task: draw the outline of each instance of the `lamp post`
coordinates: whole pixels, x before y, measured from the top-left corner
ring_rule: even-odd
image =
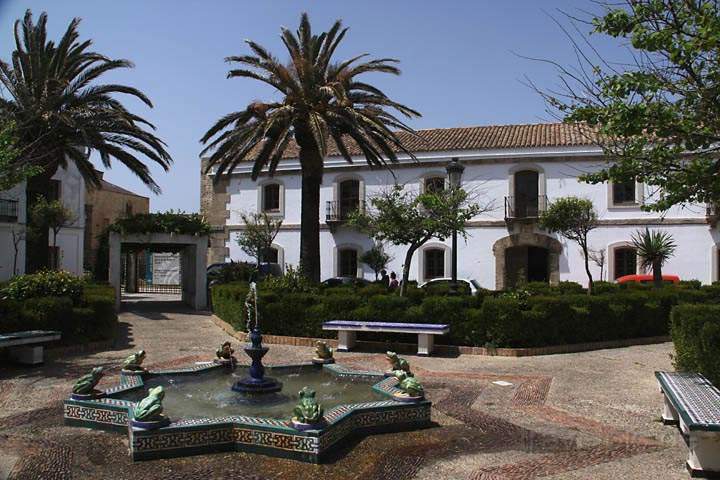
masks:
[[[446,170],[448,175],[450,187],[453,190],[459,189],[461,185],[461,180],[462,174],[465,168],[459,161],[458,158],[452,158],[446,167]],[[452,276],[450,288],[451,294],[458,294],[457,275],[457,229],[454,229],[452,233]]]

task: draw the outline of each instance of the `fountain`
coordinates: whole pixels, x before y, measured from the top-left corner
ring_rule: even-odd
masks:
[[[69,398],[64,403],[65,424],[125,433],[133,461],[236,450],[285,457],[307,462],[322,462],[350,436],[422,428],[430,424],[431,402],[424,397],[424,390],[412,373],[408,362],[389,351],[387,357],[391,369],[387,373],[353,369],[334,362],[333,351],[325,342],[318,342],[314,357],[303,363],[266,367],[273,374],[266,377],[262,360],[269,349],[263,346],[258,317],[256,284],[252,282],[245,302],[249,343],[243,349],[252,361],[249,367],[237,363],[230,342],[224,342],[207,361],[168,370],[153,370],[141,366],[147,354],[142,349],[124,360],[119,383],[101,390],[97,388],[103,372],[99,367],[78,379]]]
[[[248,376],[236,382],[231,388],[235,391],[247,395],[255,396],[279,392],[282,388],[282,384],[273,378],[264,376],[265,369],[262,363],[262,357],[270,350],[262,345],[262,336],[259,327],[257,307],[257,288],[255,282],[251,282],[248,294],[246,298],[245,304],[247,315],[247,321],[246,325],[249,338],[251,343],[243,349],[252,360]]]

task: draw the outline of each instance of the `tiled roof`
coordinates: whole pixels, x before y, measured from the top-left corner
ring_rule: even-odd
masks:
[[[424,152],[463,150],[478,150],[512,148],[529,148],[583,146],[594,146],[592,130],[578,125],[559,123],[502,125],[444,128],[417,130],[418,137],[401,131],[398,135],[405,146],[414,153]],[[286,150],[282,158],[298,158],[298,146],[293,141]],[[351,155],[363,155],[353,140],[347,139],[346,144]],[[333,141],[328,141],[328,156],[341,155]]]

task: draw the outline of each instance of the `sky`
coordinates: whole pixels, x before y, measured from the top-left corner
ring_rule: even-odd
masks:
[[[400,59],[401,77],[374,74],[366,78],[394,99],[420,111],[423,117],[409,123],[415,128],[429,128],[552,121],[540,96],[523,82],[526,76],[545,89],[557,84],[557,74],[549,65],[522,57],[548,58],[567,65],[576,63],[572,47],[553,17],[563,19],[561,11],[583,16],[595,8],[591,0],[365,0],[361,1],[327,0],[201,0],[0,0],[0,58],[7,61],[14,47],[13,24],[29,8],[37,15],[46,10],[50,38],[59,38],[73,17],[81,17],[80,38],[93,40],[95,50],[108,56],[132,60],[135,68],[107,74],[102,81],[132,85],[146,93],[154,103],[153,110],[131,99],[125,102],[136,113],[156,124],[158,136],[165,141],[175,162],[169,172],[153,167],[153,176],[163,191],[156,196],[120,164],[105,173],[105,179],[150,198],[151,211],[181,210],[189,212],[199,211],[200,137],[221,115],[244,108],[251,101],[278,98],[268,87],[249,79],[227,79],[226,56],[250,53],[244,41],[249,38],[272,50],[279,58],[286,59],[279,35],[281,26],[296,29],[302,12],[308,12],[315,31],[328,29],[337,18],[351,28],[335,56],[341,60],[361,53]],[[595,43],[603,54],[624,56],[622,48],[616,43],[600,38]]]

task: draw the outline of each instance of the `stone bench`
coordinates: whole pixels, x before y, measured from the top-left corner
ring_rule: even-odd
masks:
[[[9,353],[10,359],[22,364],[35,365],[43,363],[43,344],[47,342],[59,340],[61,337],[61,333],[57,331],[47,331],[36,330],[4,334],[0,334],[0,348],[9,348]]]
[[[656,377],[664,397],[664,407],[662,417],[663,423],[678,426],[689,448],[689,453],[686,466],[692,477],[720,478],[720,390],[709,382],[703,375],[694,373],[656,372]]]
[[[427,356],[432,353],[434,346],[434,336],[447,334],[449,331],[449,325],[443,324],[423,324],[380,322],[349,321],[343,320],[334,320],[323,323],[322,330],[334,330],[338,331],[338,351],[348,351],[356,345],[356,335],[358,331],[369,332],[408,333],[418,335],[418,355]]]

